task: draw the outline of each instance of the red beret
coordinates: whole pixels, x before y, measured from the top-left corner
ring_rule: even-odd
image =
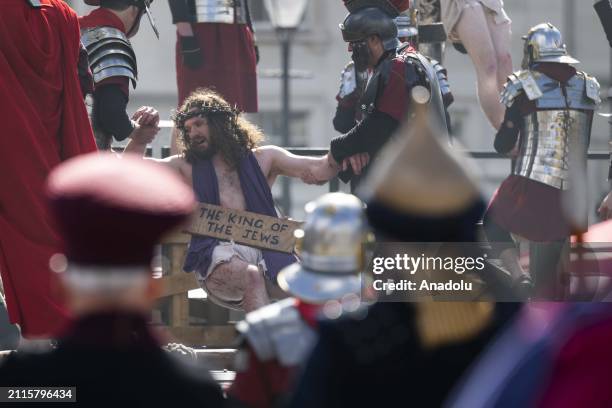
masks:
[[[70,262],[86,265],[149,265],[154,246],[164,234],[177,227],[187,219],[194,207],[193,191],[171,170],[156,163],[127,155],[120,157],[110,153],[93,153],[75,158],[63,163],[52,171],[47,181],[47,192],[51,209],[63,238],[64,251]]]

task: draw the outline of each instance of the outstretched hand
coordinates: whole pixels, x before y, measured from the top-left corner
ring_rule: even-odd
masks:
[[[149,106],[141,106],[132,116],[132,120],[134,120],[138,125],[143,126],[153,126],[157,127],[159,123],[159,115],[158,111],[154,108]]]
[[[133,141],[139,144],[145,145],[152,142],[159,131],[160,130],[158,126],[159,122],[159,114],[157,110],[151,107],[143,106],[136,111],[132,117],[132,119],[135,123],[135,127],[130,136]]]

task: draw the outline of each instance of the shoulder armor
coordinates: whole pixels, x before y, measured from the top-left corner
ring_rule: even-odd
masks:
[[[599,99],[599,85],[595,79],[582,72],[578,72],[566,82],[563,87],[559,82],[543,74],[538,78],[538,85],[545,95],[537,100],[536,106],[539,110],[556,109],[587,110],[596,110]]]
[[[450,85],[448,80],[447,71],[439,62],[433,59],[430,59],[431,64],[432,64],[437,77],[440,88],[441,93],[443,97],[451,93]]]
[[[433,66],[426,57],[414,52],[407,52],[403,54],[405,58],[406,78],[407,86],[411,86],[420,85],[425,87],[431,91],[431,84],[435,79],[436,73]]]
[[[529,100],[533,101],[538,99],[543,96],[543,92],[539,85],[539,79],[541,78],[541,74],[537,72],[527,71],[519,72],[518,79],[521,83],[524,91]]]
[[[583,72],[579,72],[584,75],[584,77],[586,88],[586,96],[590,99],[596,104],[601,104],[600,91],[600,85],[596,78],[587,74]]]
[[[282,366],[295,366],[303,362],[314,345],[316,340],[316,335],[313,329],[305,323],[295,305],[295,299],[289,298],[266,306],[247,314],[244,320],[238,323],[236,327],[238,331],[246,340],[260,361],[268,361],[276,359]]]
[[[507,107],[511,107],[517,97],[524,91],[522,82],[519,78],[520,75],[524,75],[523,73],[529,71],[519,71],[514,73],[509,76],[503,90],[502,90],[500,98],[500,102]]]
[[[114,28],[105,26],[81,30],[81,40],[87,51],[91,71],[96,84],[107,78],[119,76],[126,77],[130,79],[134,88],[136,87],[137,77],[137,70],[136,57],[131,44],[123,32]]]

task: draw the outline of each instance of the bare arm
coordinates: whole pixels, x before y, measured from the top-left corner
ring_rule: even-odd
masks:
[[[175,155],[162,159],[150,157],[144,157],[146,150],[147,143],[138,141],[130,138],[124,150],[124,154],[129,154],[141,156],[144,159],[154,161],[172,169],[184,178],[189,185],[188,179],[190,176],[186,168],[188,165],[181,155]]]
[[[147,143],[143,141],[137,141],[133,139],[130,138],[127,144],[124,149],[124,153],[134,154],[145,157],[144,156],[146,152]]]
[[[337,175],[340,167],[328,155],[316,157],[299,156],[277,146],[264,146],[257,149],[256,153],[264,161],[268,163],[268,179],[273,180],[279,175],[298,178],[308,184],[323,184]]]

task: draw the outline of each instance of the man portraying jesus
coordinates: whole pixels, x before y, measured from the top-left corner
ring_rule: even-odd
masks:
[[[318,157],[304,157],[295,155],[277,146],[259,146],[264,137],[259,129],[245,119],[218,94],[208,89],[198,89],[186,98],[174,118],[176,128],[180,130],[181,153],[158,161],[177,171],[186,183],[192,186],[200,202],[237,210],[244,210],[278,218],[271,191],[271,187],[279,175],[298,178],[308,184],[321,184],[336,176],[339,168],[329,155]],[[284,267],[295,262],[295,257],[291,254],[259,249],[211,237],[194,235],[191,240],[183,268],[187,272],[196,271],[199,283],[213,301],[226,307],[249,312],[267,304],[272,291],[280,291],[276,285],[276,274]],[[146,147],[132,140],[125,151],[143,153]]]

